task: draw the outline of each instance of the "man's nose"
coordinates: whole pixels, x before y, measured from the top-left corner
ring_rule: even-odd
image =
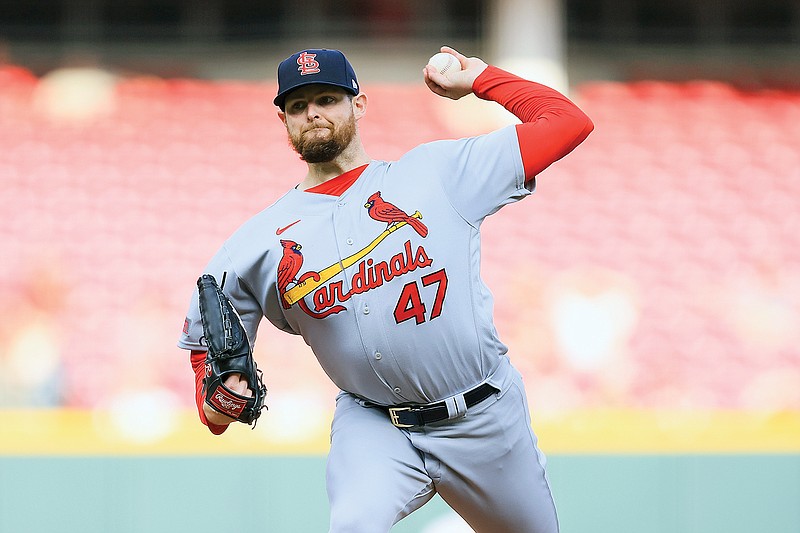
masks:
[[[307,112],[307,117],[308,119],[312,119],[319,118],[319,107],[314,104],[309,103],[306,110]]]

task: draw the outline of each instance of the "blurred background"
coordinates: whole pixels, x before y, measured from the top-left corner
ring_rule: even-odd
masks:
[[[335,391],[302,340],[263,327],[256,350],[269,390],[269,410],[253,432],[242,425],[214,438],[196,421],[188,356],[175,346],[196,277],[226,236],[300,180],[304,166],[290,149],[272,103],[278,61],[304,47],[340,48],[351,59],[371,106],[361,128],[367,151],[377,159],[394,159],[421,142],[479,134],[514,121],[497,106],[471,97],[452,103],[430,94],[420,79],[423,64],[443,44],[564,91],[594,120],[596,130],[582,146],[539,176],[536,195],[489,218],[484,227],[483,276],[495,296],[498,329],[527,382],[535,429],[550,460],[550,474],[564,532],[800,532],[800,3],[794,0],[413,0],[205,1],[109,0],[0,0],[0,397],[0,533],[208,531],[226,526],[299,533],[327,530],[324,460]],[[395,531],[431,533],[470,531],[438,499],[396,526]],[[219,508],[240,508],[245,493],[249,515],[206,512],[202,503],[212,485],[224,492]]]

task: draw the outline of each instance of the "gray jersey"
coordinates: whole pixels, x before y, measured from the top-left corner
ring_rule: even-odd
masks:
[[[514,126],[488,134],[461,140],[439,141],[421,145],[394,162],[372,161],[358,179],[339,197],[293,189],[242,226],[225,243],[203,271],[225,280],[224,290],[238,310],[253,342],[263,316],[279,329],[303,336],[331,380],[341,389],[379,404],[428,403],[460,393],[487,379],[505,356],[506,348],[499,339],[492,320],[493,298],[480,277],[480,226],[483,219],[504,205],[529,195],[533,181],[526,184]],[[201,350],[202,329],[195,292],[179,347]]]

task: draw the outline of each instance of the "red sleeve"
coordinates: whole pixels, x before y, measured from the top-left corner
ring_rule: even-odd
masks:
[[[501,104],[523,122],[516,127],[526,178],[530,180],[554,162],[565,156],[581,143],[594,128],[593,121],[566,97],[554,89],[519,77],[490,65],[473,83],[473,92],[480,98],[494,101]]]
[[[195,382],[196,390],[195,399],[200,419],[204,425],[206,425],[213,434],[217,435],[221,434],[227,429],[228,425],[218,425],[209,423],[203,411],[203,405],[205,400],[205,396],[203,392],[203,380],[205,372],[205,359],[206,353],[199,351],[192,351],[190,358],[191,365],[195,374]]]

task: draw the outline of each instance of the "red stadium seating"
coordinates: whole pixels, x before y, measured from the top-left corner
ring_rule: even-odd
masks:
[[[484,276],[497,297],[498,329],[531,382],[554,380],[568,384],[559,397],[533,398],[547,409],[568,401],[576,405],[621,405],[666,408],[689,405],[711,408],[800,409],[800,393],[787,387],[764,394],[776,369],[800,375],[800,93],[771,91],[747,93],[720,83],[602,82],[581,86],[573,96],[595,121],[596,130],[579,149],[541,174],[534,198],[505,209],[485,222]],[[57,340],[62,365],[53,371],[61,384],[57,403],[88,408],[106,401],[123,374],[132,386],[141,386],[130,358],[141,355],[164,366],[154,379],[174,389],[192,385],[187,363],[174,346],[193,282],[203,265],[228,233],[299,180],[304,168],[290,150],[271,102],[274,84],[138,78],[117,80],[111,95],[113,110],[73,122],[49,115],[37,103],[42,81],[19,68],[0,68],[0,177],[6,214],[0,218],[0,310],[6,318],[21,301],[32,317],[46,315]],[[397,84],[368,87],[371,108],[362,125],[365,144],[374,158],[393,159],[420,142],[463,134],[435,112],[437,101],[422,86]],[[49,306],[30,301],[29,290],[43,267],[57,270],[59,303]],[[274,385],[290,387],[297,378],[279,369],[265,370]],[[280,344],[282,350],[311,358],[303,345]],[[591,311],[608,322],[604,330],[591,328]],[[16,402],[9,394],[0,396],[0,405]],[[259,349],[269,358],[270,342],[265,340]],[[0,350],[0,366],[8,364],[9,354]],[[139,329],[160,322],[155,331]]]

